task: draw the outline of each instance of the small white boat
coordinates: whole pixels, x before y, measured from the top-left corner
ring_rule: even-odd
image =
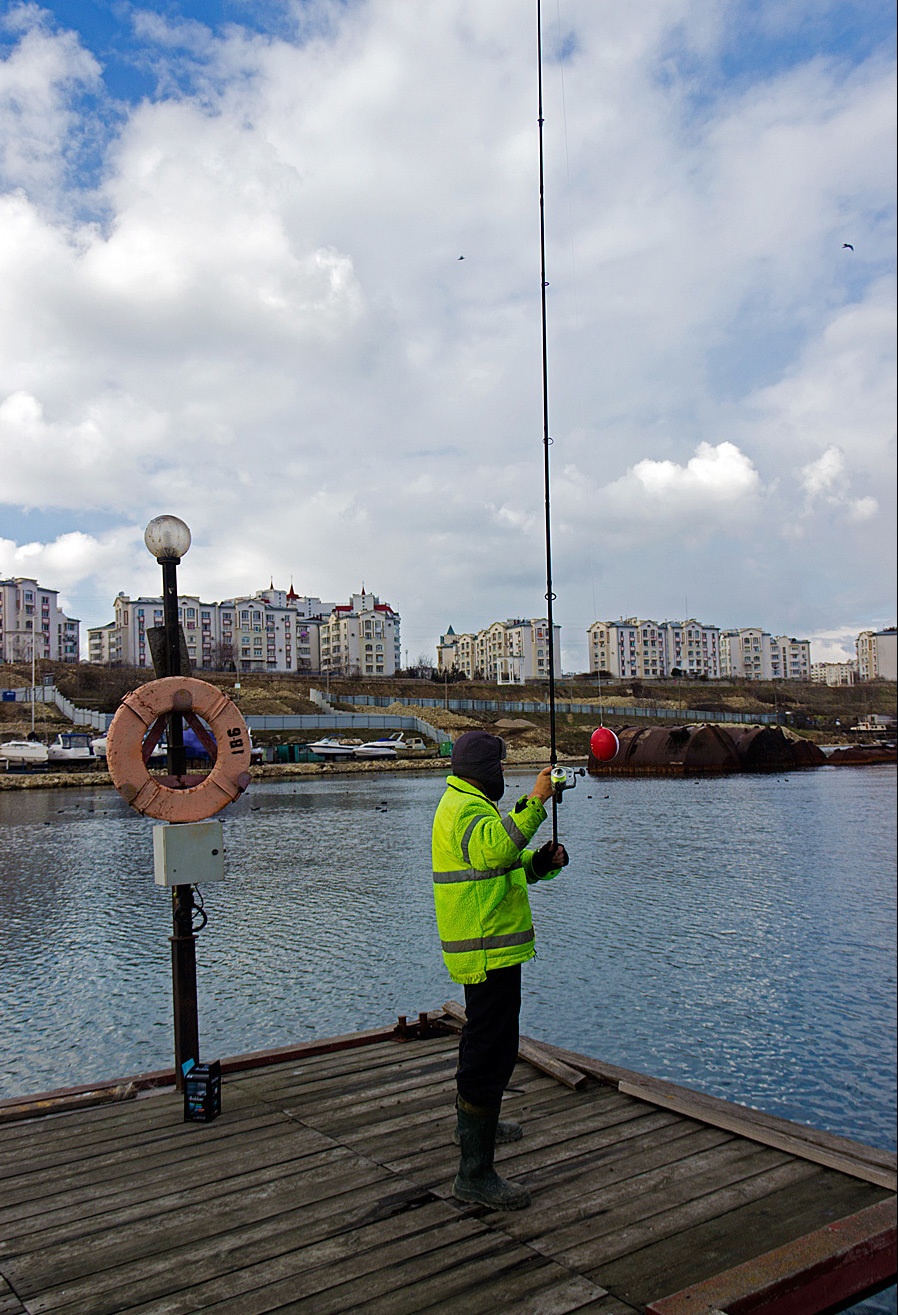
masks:
[[[57,735],[56,739],[47,749],[49,762],[72,761],[94,762],[96,757],[89,733],[84,732],[64,732]]]
[[[399,732],[387,737],[361,744],[354,749],[354,756],[361,759],[370,758],[395,758],[401,740],[397,742],[396,735],[402,736]]]
[[[358,747],[355,751],[355,757],[393,757],[400,753],[422,751],[426,749],[425,741],[417,736],[408,736],[402,731],[396,731],[380,739],[368,742]]]
[[[48,751],[46,746],[35,740],[13,740],[0,744],[0,759],[5,760],[8,765],[23,766],[45,765],[48,760]]]
[[[308,744],[308,749],[324,759],[345,760],[353,757],[357,746],[348,744],[330,737],[325,737],[316,742]]]

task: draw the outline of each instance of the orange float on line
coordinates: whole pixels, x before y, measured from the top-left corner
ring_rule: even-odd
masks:
[[[143,685],[124,698],[110,726],[107,739],[107,763],[115,787],[133,808],[148,816],[175,823],[199,821],[210,817],[238,797],[250,783],[250,737],[245,723],[235,704],[215,686],[191,677],[167,677]],[[213,765],[209,775],[156,778],[149,774],[144,755],[144,739],[157,722],[172,712],[179,712],[207,743],[209,737],[196,719],[201,718],[208,724],[216,743]],[[161,735],[161,723],[147,739],[147,755]]]

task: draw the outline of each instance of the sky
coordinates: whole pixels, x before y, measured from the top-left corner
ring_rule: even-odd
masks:
[[[187,521],[194,541],[179,570],[180,589],[211,601],[274,586],[343,603],[363,585],[401,612],[404,654],[433,657],[440,634],[546,613],[537,27],[536,0],[82,0],[44,4],[0,2],[0,576],[36,576],[86,628],[111,621],[114,595],[159,594],[161,573],[142,542],[147,521],[166,512]],[[883,0],[657,0],[627,7],[600,0],[542,0],[547,343],[552,576],[564,671],[585,671],[588,624],[624,616],[750,626],[811,641],[812,661],[849,659],[859,630],[895,624],[895,79],[892,6]]]

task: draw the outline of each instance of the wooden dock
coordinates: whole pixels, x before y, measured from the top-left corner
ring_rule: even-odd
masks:
[[[0,1102],[0,1315],[100,1315],[121,1310],[149,1315],[262,1315],[266,1312],[465,1315],[686,1315],[813,1314],[895,1282],[895,1156],[537,1043],[525,1043],[504,1108],[525,1123],[525,1138],[498,1153],[500,1171],[531,1188],[534,1205],[521,1213],[497,1213],[455,1202],[449,1193],[458,1155],[452,1144],[457,1005],[415,1024],[226,1063],[222,1115],[210,1124],[184,1124],[181,1099],[172,1090],[156,1089],[122,1100],[103,1088],[33,1103]]]

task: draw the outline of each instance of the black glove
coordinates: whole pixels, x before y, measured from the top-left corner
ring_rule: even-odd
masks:
[[[540,879],[544,878],[550,871],[556,870],[568,865],[569,857],[563,845],[549,840],[539,850],[534,853],[531,863],[533,874]]]

